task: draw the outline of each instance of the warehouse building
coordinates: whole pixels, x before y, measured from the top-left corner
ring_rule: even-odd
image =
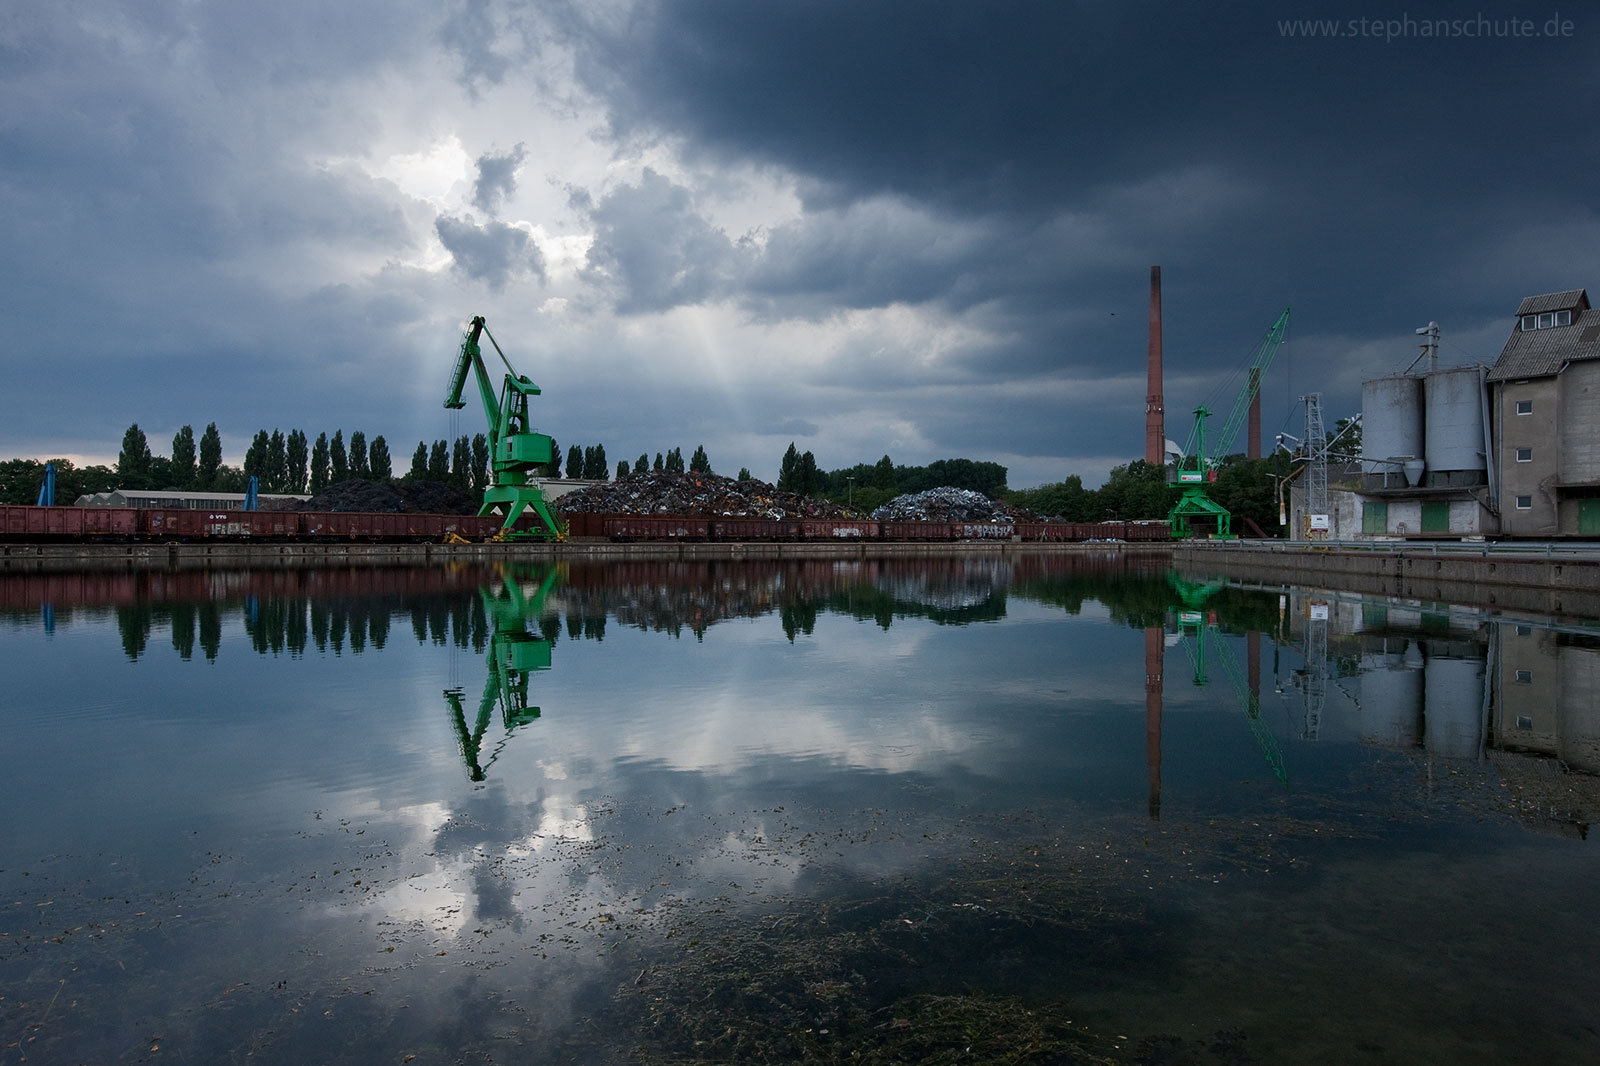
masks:
[[[1600,535],[1600,313],[1592,308],[1585,289],[1526,297],[1520,304],[1509,339],[1488,376],[1497,430],[1497,456],[1502,475],[1501,506],[1502,532],[1516,536]]]
[[[142,508],[151,509],[180,509],[218,511],[242,510],[247,494],[211,491],[143,490],[116,489],[111,491],[82,495],[75,502],[75,506],[88,507]],[[258,497],[258,503],[264,509],[280,509],[291,508],[310,499],[307,495],[262,493]]]

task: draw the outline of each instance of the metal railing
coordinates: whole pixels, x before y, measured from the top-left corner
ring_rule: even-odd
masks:
[[[1255,540],[1244,542],[1221,542],[1195,539],[1177,542],[1175,547],[1190,547],[1202,550],[1223,550],[1245,548],[1254,551],[1292,552],[1331,551],[1407,555],[1460,555],[1484,557],[1492,556],[1583,559],[1588,558],[1600,560],[1600,542],[1532,541],[1500,541],[1344,540],[1305,541]]]

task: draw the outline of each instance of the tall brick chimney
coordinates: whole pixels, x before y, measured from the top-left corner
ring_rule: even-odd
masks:
[[[1163,392],[1161,282],[1160,266],[1153,266],[1151,270],[1149,316],[1147,406],[1146,411],[1146,462],[1157,465],[1163,465],[1165,442]]]

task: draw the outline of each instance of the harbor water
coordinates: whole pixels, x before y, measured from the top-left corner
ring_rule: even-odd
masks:
[[[1172,573],[1167,557],[1126,550],[781,561],[635,561],[237,570],[128,570],[0,575],[0,799],[0,1063],[606,1063],[639,1062],[1482,1064],[1600,1062],[1600,858],[1588,827],[1600,810],[1600,624]]]

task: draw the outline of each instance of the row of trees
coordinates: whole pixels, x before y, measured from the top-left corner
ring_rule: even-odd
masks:
[[[59,501],[116,488],[243,492],[253,475],[264,492],[311,493],[352,478],[382,481],[394,478],[392,455],[384,436],[368,439],[363,431],[320,433],[313,443],[302,430],[256,432],[240,469],[222,463],[222,439],[214,422],[197,437],[187,424],[173,436],[170,456],[154,455],[145,434],[136,423],[126,430],[115,469],[97,465],[79,469],[67,460],[55,460]],[[869,511],[896,496],[945,485],[968,489],[1041,513],[1073,521],[1165,519],[1179,491],[1167,483],[1165,467],[1137,461],[1115,468],[1100,489],[1086,489],[1077,475],[1035,489],[1008,491],[1005,466],[990,462],[946,458],[920,467],[895,464],[887,453],[875,463],[819,471],[812,451],[800,452],[792,441],[781,460],[778,488],[804,495],[830,498]],[[1271,533],[1278,523],[1277,483],[1291,472],[1291,459],[1282,453],[1258,461],[1234,455],[1223,462],[1209,492],[1214,501]],[[443,482],[479,495],[491,482],[488,439],[481,433],[448,440],[418,441],[406,479]],[[15,458],[0,463],[0,503],[33,503],[44,478],[44,462]],[[703,444],[686,463],[679,448],[616,463],[617,479],[650,471],[713,472]],[[564,465],[567,478],[606,480],[611,474],[603,444],[567,448]],[[563,474],[562,452],[553,441],[552,460],[539,471],[546,477]],[[747,480],[750,471],[741,467],[737,477]]]
[[[800,453],[792,441],[781,460],[777,487],[803,495],[824,497],[869,511],[897,496],[947,486],[979,492],[995,500],[1006,495],[1007,468],[997,463],[956,458],[941,460],[922,466],[896,465],[887,453],[875,463],[862,463],[829,471],[820,471],[811,451]]]
[[[1166,467],[1141,460],[1113,468],[1105,484],[1097,489],[1086,489],[1076,474],[1058,483],[1007,493],[1006,501],[1038,513],[1073,521],[1132,520],[1164,520],[1181,493],[1179,488],[1168,483]],[[1277,485],[1292,472],[1294,460],[1281,452],[1264,459],[1246,459],[1242,453],[1227,457],[1218,468],[1216,481],[1206,486],[1209,497],[1234,514],[1236,523],[1248,518],[1270,535],[1278,529]]]
[[[681,449],[674,448],[665,453],[657,452],[652,466],[648,453],[641,453],[632,464],[625,460],[619,460],[615,469],[615,477],[620,480],[632,475],[652,471],[714,473],[703,445],[698,445],[687,465],[682,456]],[[610,474],[603,444],[581,447],[574,445],[569,448],[566,456],[565,477],[577,479],[607,480]],[[742,467],[739,476],[743,479],[750,477],[748,469]]]

